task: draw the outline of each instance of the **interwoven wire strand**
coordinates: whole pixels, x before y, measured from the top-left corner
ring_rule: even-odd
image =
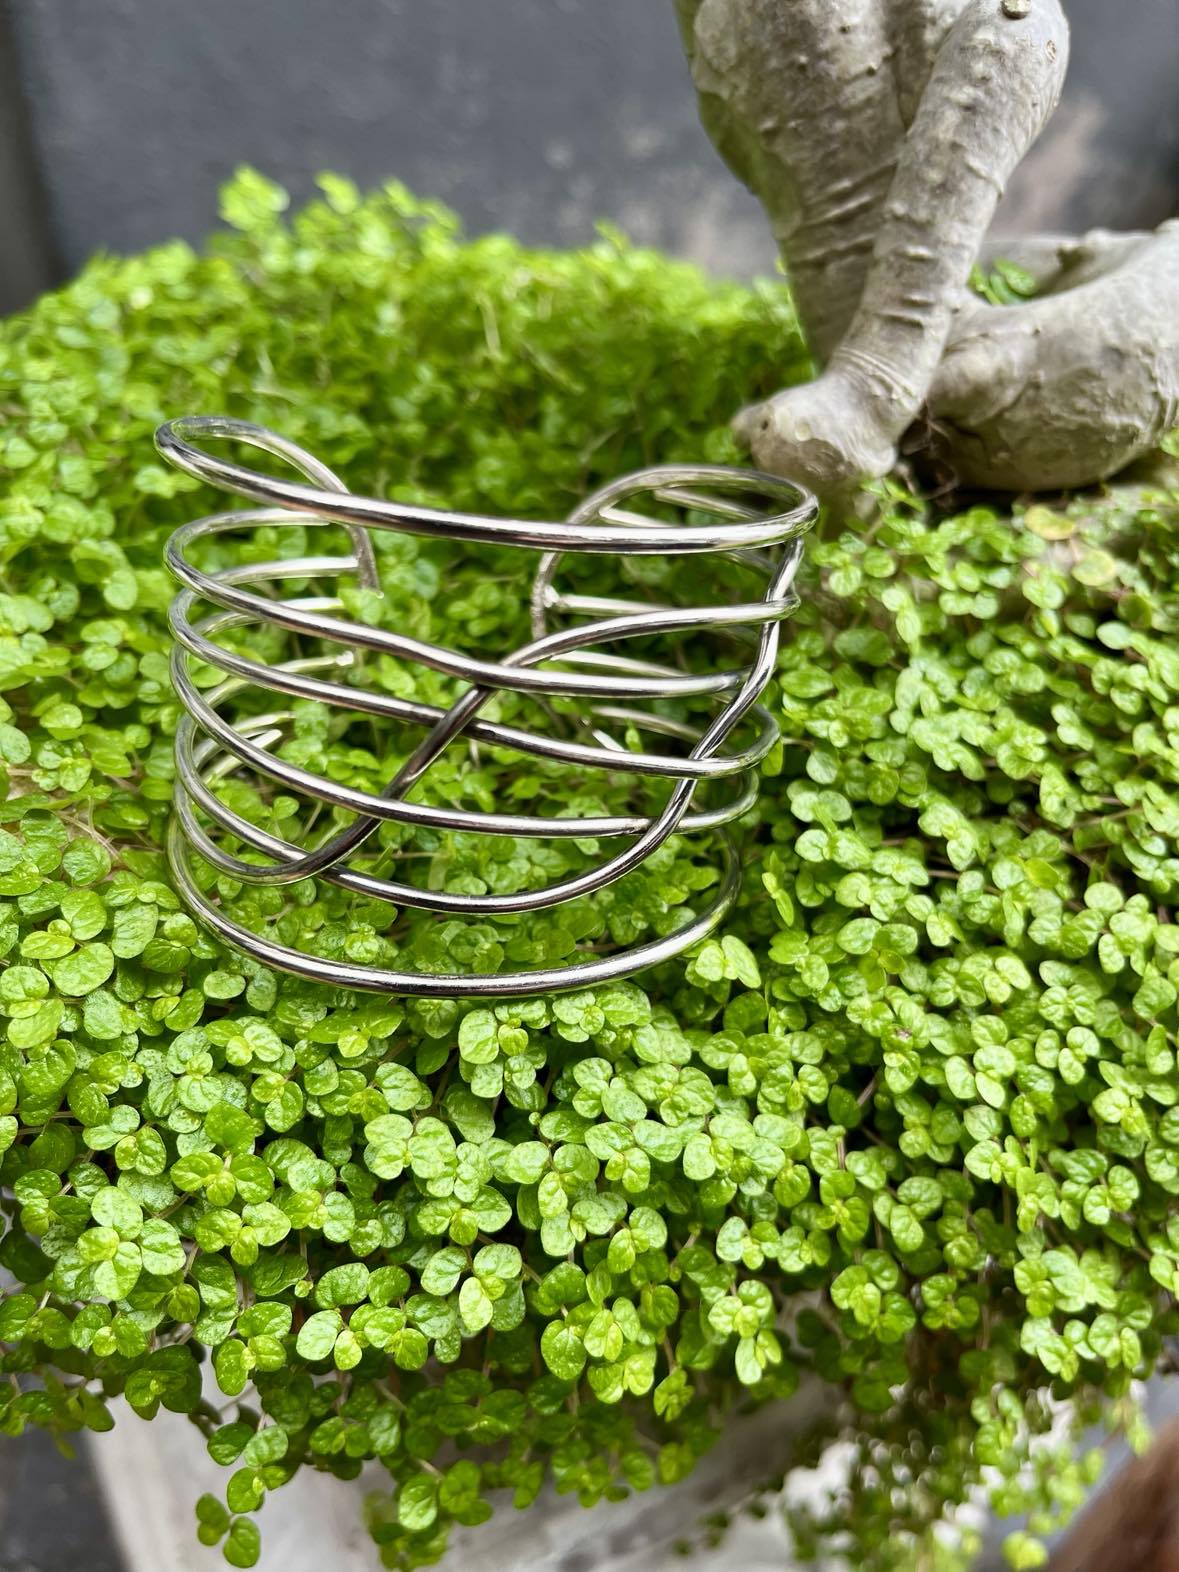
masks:
[[[171,605],[172,681],[185,712],[176,732],[177,793],[167,849],[177,886],[193,913],[212,931],[260,962],[309,979],[392,994],[514,996],[564,990],[624,977],[685,950],[716,928],[737,897],[740,866],[726,827],[756,800],[757,767],[777,741],[777,725],[759,701],[776,663],[780,624],[799,604],[792,585],[817,504],[801,487],[757,472],[704,465],[660,466],[629,474],[600,489],[561,523],[492,518],[354,495],[314,456],[266,428],[219,417],[186,417],[161,426],[155,438],[161,455],[188,474],[261,506],[202,517],[177,529],[167,547],[167,566],[183,586]],[[487,974],[398,971],[307,954],[236,922],[197,882],[193,854],[217,872],[247,884],[285,885],[313,876],[360,895],[437,913],[482,918],[531,912],[590,894],[637,868],[675,832],[713,831],[722,864],[707,905],[669,934],[617,951],[552,966]],[[393,531],[477,545],[522,547],[540,553],[531,596],[532,640],[500,659],[483,659],[404,634],[347,620],[335,594],[284,594],[284,581],[318,582],[350,575],[369,591],[381,592],[371,531]],[[520,812],[488,812],[409,801],[412,789],[459,738],[584,770],[672,782],[664,804],[649,813],[556,817]],[[383,820],[472,835],[620,840],[624,846],[585,872],[518,894],[470,894],[423,888],[374,873],[368,843]],[[378,794],[312,774],[275,751],[291,732],[290,709],[257,711],[257,694],[277,694],[421,729],[421,742]],[[561,591],[556,584],[565,554],[732,557],[759,573],[761,597],[732,605],[676,607]],[[352,552],[201,569],[189,555],[201,541],[267,526],[334,526],[346,528]],[[356,816],[306,850],[235,812],[215,787],[231,774]],[[363,682],[366,650],[432,669],[468,685],[448,708],[396,696]],[[705,673],[616,652],[623,640],[721,634],[736,663]],[[209,453],[208,439],[229,439],[284,459],[303,479],[276,478]],[[294,654],[274,664],[253,657],[231,631],[262,627],[286,629]],[[533,699],[544,730],[508,725],[482,715],[495,695],[513,691]],[[659,701],[708,700],[713,714],[700,724],[670,717]],[[677,752],[635,751],[615,738],[614,728],[682,744]],[[727,800],[703,808],[692,803],[698,785],[729,781]],[[193,658],[220,670],[226,679],[211,690],[194,682]],[[547,708],[552,699],[576,701],[576,734],[556,735],[570,721]],[[263,858],[247,860],[226,848],[225,837]],[[751,740],[724,746],[742,721]],[[198,616],[201,602],[219,609]]]

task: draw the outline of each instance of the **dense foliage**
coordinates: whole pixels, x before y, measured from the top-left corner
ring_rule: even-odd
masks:
[[[363,201],[341,180],[287,226],[278,190],[243,174],[224,198],[231,226],[202,256],[175,244],[127,261],[103,260],[0,332],[5,498],[0,507],[0,750],[10,788],[0,838],[0,1268],[0,1428],[105,1429],[108,1397],[192,1414],[230,1474],[225,1500],[202,1499],[199,1534],[241,1567],[258,1554],[252,1508],[303,1465],[351,1476],[376,1457],[392,1477],[371,1524],[389,1567],[423,1565],[505,1485],[524,1506],[548,1476],[586,1501],[684,1475],[735,1406],[788,1396],[808,1371],[842,1389],[841,1432],[858,1438],[855,1487],[825,1521],[798,1520],[804,1546],[839,1531],[861,1567],[957,1566],[961,1553],[931,1528],[984,1477],[999,1507],[1035,1511],[1008,1549],[1017,1566],[1038,1564],[1037,1531],[1078,1496],[1083,1471],[1048,1441],[1054,1395],[1106,1393],[1113,1418],[1171,1330],[1179,1243],[1179,1074],[1176,1069],[1179,857],[1179,536],[1174,505],[1098,501],[941,515],[889,489],[868,527],[831,524],[809,547],[803,597],[770,698],[784,730],[744,837],[745,896],[722,936],[633,984],[522,1004],[396,1003],[277,978],[207,940],[177,905],[159,849],[173,789],[162,544],[171,525],[215,500],[158,465],[149,434],[167,415],[222,410],[264,421],[326,456],[356,487],[531,516],[563,511],[594,481],[651,459],[730,456],[727,415],[805,365],[784,290],[722,285],[609,237],[577,256],[529,252],[502,238],[464,243],[445,214],[393,188]],[[461,927],[301,888],[263,894],[222,883],[222,899],[292,941],[359,958],[514,966],[665,928],[713,877],[709,845],[679,839],[636,876],[569,915]],[[522,629],[526,562],[476,560],[456,547],[383,539],[386,607],[358,607],[446,641],[510,649]],[[388,850],[450,888],[514,887],[535,876],[533,845],[466,846],[404,830]],[[461,748],[425,785],[436,801],[568,801],[568,781]],[[292,756],[353,783],[382,782],[405,741],[339,735],[308,705],[288,745]],[[239,807],[281,826],[295,805],[237,787]],[[580,782],[580,802],[625,803],[623,778]],[[547,880],[594,850],[564,842],[540,870]],[[379,662],[372,678],[404,692],[406,673]],[[297,552],[298,530],[248,547]]]

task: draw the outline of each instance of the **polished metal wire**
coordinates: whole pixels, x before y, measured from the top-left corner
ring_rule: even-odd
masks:
[[[217,417],[187,417],[162,425],[155,437],[160,454],[186,473],[261,506],[206,516],[179,527],[167,545],[167,566],[183,586],[171,605],[172,681],[184,710],[175,738],[177,788],[168,851],[176,886],[192,911],[210,930],[259,961],[302,977],[390,994],[514,996],[562,990],[617,979],[680,953],[716,928],[737,897],[740,865],[726,826],[755,802],[757,767],[777,741],[776,724],[759,700],[776,664],[780,624],[799,604],[792,585],[817,504],[801,487],[757,472],[706,465],[656,466],[616,480],[591,496],[563,522],[520,521],[441,510],[350,494],[335,474],[293,442],[254,424]],[[403,972],[307,954],[237,922],[200,887],[193,854],[219,873],[251,885],[285,885],[310,877],[405,908],[482,918],[536,911],[592,893],[637,868],[675,832],[713,831],[723,864],[709,903],[673,932],[619,951],[558,965],[491,974]],[[523,547],[541,553],[531,596],[532,639],[501,659],[482,659],[397,632],[348,620],[336,594],[283,595],[283,582],[352,578],[381,593],[371,531],[393,531],[478,545]],[[412,789],[458,738],[572,767],[670,781],[666,802],[650,813],[557,817],[518,812],[487,812],[409,801]],[[423,888],[373,872],[373,834],[383,821],[475,835],[622,840],[625,845],[587,871],[536,891],[476,894]],[[421,729],[421,742],[378,795],[320,777],[279,754],[295,717],[289,708],[257,712],[258,693],[283,695]],[[721,555],[758,572],[759,598],[731,605],[675,607],[561,591],[557,582],[566,554],[632,556]],[[265,527],[334,525],[347,529],[351,554],[300,557],[202,570],[189,555],[201,541]],[[243,775],[257,786],[353,813],[351,822],[306,850],[248,821],[215,788],[228,776]],[[447,708],[392,695],[363,682],[367,650],[432,669],[468,685]],[[720,635],[739,663],[704,673],[616,652],[623,640],[703,633]],[[278,456],[302,479],[276,478],[208,452],[209,439],[227,439]],[[505,724],[481,715],[495,695],[510,691],[537,700],[544,730]],[[294,653],[275,664],[254,657],[231,630],[285,629]],[[703,699],[714,712],[703,723],[673,719],[653,703]],[[613,735],[615,728],[682,744],[678,752],[627,748]],[[692,800],[702,782],[729,782],[726,800],[700,808]],[[577,735],[556,735],[568,719],[547,707],[553,699],[575,701]],[[194,660],[215,667],[226,679],[211,689],[194,679]],[[226,836],[265,860],[245,860],[222,844]],[[725,747],[742,722],[750,740]],[[327,650],[302,654],[308,637]]]

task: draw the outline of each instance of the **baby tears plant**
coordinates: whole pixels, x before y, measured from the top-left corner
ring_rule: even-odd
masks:
[[[526,1507],[547,1479],[587,1503],[685,1476],[737,1409],[789,1399],[803,1376],[831,1389],[804,1459],[837,1435],[855,1442],[850,1488],[823,1513],[794,1514],[800,1548],[870,1569],[965,1566],[973,1539],[945,1527],[972,1493],[1031,1516],[1007,1546],[1014,1567],[1042,1562],[1040,1536],[1075,1505],[1094,1467],[1060,1433],[1059,1408],[1133,1424],[1132,1385],[1163,1357],[1179,1263],[1179,922],[1179,512],[1174,498],[1133,494],[946,512],[884,487],[868,528],[832,519],[811,543],[771,702],[783,729],[756,809],[740,826],[743,897],[718,936],[631,984],[506,1004],[365,997],[276,976],[212,941],[180,907],[161,851],[174,788],[163,541],[177,522],[222,503],[153,457],[153,427],[180,412],[226,412],[265,423],[324,456],[359,490],[525,517],[560,516],[595,483],[646,462],[734,458],[727,412],[808,369],[782,287],[721,285],[608,234],[579,254],[532,252],[501,236],[466,242],[447,213],[392,186],[364,200],[339,178],[288,224],[281,190],[245,172],[224,193],[227,232],[200,254],[176,243],[126,261],[104,258],[1,329],[0,750],[8,785],[0,841],[0,1428],[103,1431],[116,1396],[149,1421],[162,1408],[190,1416],[227,1472],[224,1492],[197,1504],[197,1534],[236,1567],[257,1560],[256,1507],[307,1466],[351,1478],[374,1459],[388,1476],[368,1511],[384,1564],[404,1570],[436,1561],[454,1524],[479,1524],[502,1494]],[[494,971],[668,931],[716,877],[708,845],[681,836],[627,880],[587,902],[516,921],[448,922],[308,885],[263,890],[220,881],[227,909],[326,956]],[[529,563],[420,540],[381,538],[382,603],[352,590],[350,610],[441,641],[496,651],[523,637]],[[398,826],[386,847],[414,876],[450,890],[508,890],[584,867],[592,844],[480,841]],[[464,745],[426,778],[426,800],[480,807],[526,799],[559,813],[571,776]],[[375,789],[408,745],[302,704],[284,753],[322,774]],[[445,680],[378,660],[368,676],[390,691],[441,703]],[[574,784],[579,812],[627,812],[629,784],[594,775]],[[281,833],[296,804],[226,781],[242,810]],[[304,554],[299,527],[222,542],[224,553]],[[697,567],[686,561],[644,568],[654,591],[690,595]]]

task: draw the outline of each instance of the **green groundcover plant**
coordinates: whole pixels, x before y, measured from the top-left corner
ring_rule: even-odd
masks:
[[[163,542],[176,522],[222,503],[155,460],[151,430],[176,413],[224,411],[267,423],[323,455],[359,490],[525,516],[560,515],[594,483],[647,461],[736,457],[725,424],[734,406],[808,371],[785,290],[720,284],[609,235],[577,255],[529,251],[502,237],[464,242],[448,214],[393,187],[363,200],[341,179],[288,224],[281,190],[245,172],[224,193],[229,231],[199,254],[177,243],[129,260],[104,259],[1,329],[0,750],[9,791],[0,832],[0,1429],[105,1430],[116,1394],[148,1420],[162,1408],[192,1416],[228,1483],[197,1506],[199,1537],[242,1567],[259,1554],[254,1509],[305,1466],[352,1478],[372,1459],[388,1473],[369,1520],[388,1567],[427,1565],[505,1489],[524,1507],[549,1478],[587,1503],[684,1476],[736,1411],[789,1397],[803,1375],[835,1390],[804,1459],[835,1433],[855,1441],[848,1491],[794,1521],[801,1547],[867,1568],[960,1567],[973,1545],[945,1525],[972,1493],[1031,1518],[1007,1543],[1014,1566],[1040,1564],[1039,1536],[1079,1500],[1093,1460],[1077,1455],[1060,1411],[1133,1424],[1132,1384],[1164,1354],[1179,1260],[1179,1080],[1175,1054],[1179,976],[1179,511],[1141,494],[946,512],[886,487],[867,526],[829,519],[808,547],[802,598],[768,699],[783,727],[756,809],[741,825],[744,895],[719,936],[633,983],[522,1003],[406,1002],[334,991],[273,974],[210,941],[178,906],[160,849],[173,793]],[[562,959],[578,944],[626,943],[673,927],[716,877],[709,844],[679,837],[637,874],[588,902],[520,920],[462,925],[356,901],[328,888],[218,889],[229,909],[323,955],[484,970]],[[528,561],[382,536],[383,605],[354,594],[350,610],[467,647],[505,651],[524,636]],[[431,801],[621,812],[631,786],[458,747],[424,784]],[[512,889],[584,866],[596,848],[572,843],[468,843],[388,826],[388,854],[449,889]],[[284,748],[308,767],[374,790],[405,755],[409,739],[338,731],[339,718],[305,704]],[[281,832],[297,805],[234,782],[235,806]],[[370,680],[438,702],[445,679],[380,662]],[[289,527],[217,549],[300,554],[302,531]],[[645,584],[691,592],[694,567],[647,565]]]

